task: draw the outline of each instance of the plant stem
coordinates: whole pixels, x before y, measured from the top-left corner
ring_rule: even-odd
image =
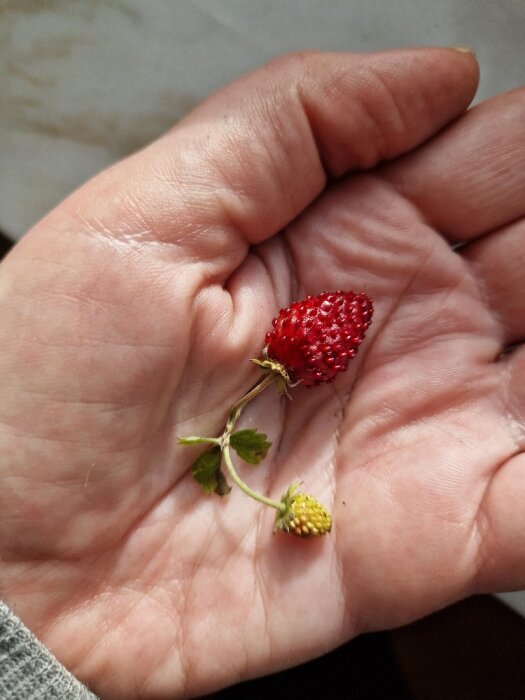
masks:
[[[232,479],[239,488],[246,494],[259,502],[271,507],[284,513],[286,509],[285,504],[279,501],[274,500],[264,496],[253,490],[246,484],[241,479],[234,468],[229,449],[229,440],[223,444],[222,451],[222,455],[228,471]]]
[[[224,443],[228,441],[235,425],[240,416],[244,406],[248,403],[273,383],[276,378],[276,374],[268,374],[260,379],[247,393],[232,406],[228,418],[222,437]]]
[[[210,444],[221,445],[221,439],[219,438],[206,437],[194,436],[189,436],[184,438],[178,436],[178,443],[184,445],[206,444]]]
[[[232,479],[239,488],[246,494],[252,498],[283,513],[285,512],[286,506],[281,501],[277,501],[264,496],[251,489],[238,475],[233,464],[230,452],[230,438],[244,407],[257,396],[275,381],[279,379],[280,375],[274,371],[264,376],[242,397],[231,407],[225,427],[220,437],[216,438],[193,436],[186,438],[179,438],[179,443],[189,445],[203,443],[215,444],[220,446],[223,460]]]
[[[263,377],[240,399],[231,408],[225,428],[221,438],[222,455],[228,471],[232,479],[239,488],[247,495],[256,500],[277,510],[284,511],[284,506],[280,501],[276,501],[260,494],[252,489],[240,478],[235,469],[232,461],[229,447],[230,437],[244,407],[252,400],[274,382],[277,376],[273,373]]]

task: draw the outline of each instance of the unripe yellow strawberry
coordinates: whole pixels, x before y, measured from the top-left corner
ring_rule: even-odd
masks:
[[[327,510],[312,496],[296,491],[298,484],[292,484],[281,498],[281,502],[284,506],[283,510],[278,512],[274,530],[280,530],[304,538],[318,537],[330,533],[332,522],[331,517]]]

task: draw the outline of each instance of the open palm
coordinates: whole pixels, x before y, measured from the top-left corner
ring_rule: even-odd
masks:
[[[525,94],[518,91],[480,105],[462,116],[476,88],[477,68],[471,54],[436,48],[366,56],[309,54],[283,58],[211,98],[158,142],[95,178],[39,223],[2,263],[0,279],[1,391],[0,402],[0,595],[73,672],[105,697],[180,697],[198,694],[320,654],[364,630],[401,624],[475,591],[519,587],[525,583],[524,351],[501,354],[525,333],[523,175]],[[315,542],[272,534],[274,512],[235,490],[226,498],[203,496],[187,472],[199,449],[177,446],[177,435],[219,433],[229,407],[259,376],[249,358],[259,355],[269,323],[280,307],[306,295],[334,289],[363,290],[374,299],[375,319],[351,368],[333,384],[309,390],[297,387],[290,402],[270,389],[246,409],[241,422],[265,431],[274,445],[262,465],[239,467],[248,484],[275,498],[298,479],[330,509],[335,523],[331,535]]]

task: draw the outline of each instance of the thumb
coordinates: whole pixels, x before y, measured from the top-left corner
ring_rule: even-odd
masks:
[[[293,219],[322,191],[328,179],[391,159],[422,143],[467,108],[477,88],[478,66],[472,54],[450,49],[410,49],[364,55],[340,53],[300,53],[281,57],[212,96],[155,143],[103,173],[69,199],[67,205],[76,218],[97,232],[127,240],[178,244],[186,257],[214,264],[214,276],[227,277],[243,257],[248,246],[271,237]]]

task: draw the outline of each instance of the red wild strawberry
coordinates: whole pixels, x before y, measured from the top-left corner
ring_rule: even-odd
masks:
[[[267,345],[265,352],[267,359],[281,364],[292,382],[299,382],[308,387],[330,382],[340,373],[347,369],[349,361],[355,356],[370,323],[373,311],[372,301],[362,292],[357,294],[352,291],[321,292],[318,296],[309,296],[303,301],[294,303],[286,309],[281,309],[278,316],[272,322],[274,329],[266,334],[265,341]]]

